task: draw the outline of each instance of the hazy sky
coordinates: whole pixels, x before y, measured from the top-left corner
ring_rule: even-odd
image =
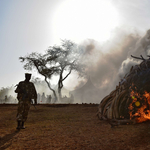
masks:
[[[91,0],[0,0],[0,78],[0,87],[4,87],[13,85],[17,84],[20,80],[24,80],[24,73],[28,71],[23,70],[23,64],[21,64],[18,58],[32,52],[43,52],[49,47],[47,46],[52,46],[60,42],[60,39],[70,39],[74,41],[79,43],[85,39],[93,39],[102,43],[112,38],[118,28],[123,30],[129,34],[136,31],[143,36],[150,27],[150,10],[149,12],[150,4],[149,0]]]

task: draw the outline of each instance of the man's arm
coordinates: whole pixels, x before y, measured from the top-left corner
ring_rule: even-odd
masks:
[[[37,104],[37,99],[38,98],[34,99],[34,103]]]
[[[33,95],[34,102],[36,105],[37,103],[37,94],[34,84],[32,82],[33,88],[34,97]]]
[[[18,93],[21,91],[20,87],[20,83],[16,85],[17,87],[15,91],[13,92]]]

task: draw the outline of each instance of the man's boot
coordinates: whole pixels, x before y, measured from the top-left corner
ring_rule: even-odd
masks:
[[[20,129],[20,123],[22,122],[18,121],[18,125],[16,129]]]
[[[22,122],[21,127],[21,129],[25,129],[24,122]]]

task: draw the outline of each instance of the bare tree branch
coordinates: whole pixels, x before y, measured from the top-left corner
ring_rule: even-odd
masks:
[[[142,58],[131,55],[131,57],[142,60],[145,60],[142,55],[140,55],[141,57]]]

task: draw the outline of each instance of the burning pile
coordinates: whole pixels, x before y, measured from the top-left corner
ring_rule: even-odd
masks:
[[[145,121],[150,120],[150,55],[149,57],[148,55],[149,59],[144,59],[141,54],[141,57],[136,57],[131,55],[131,57],[138,59],[140,59],[143,61],[138,65],[132,66],[129,73],[125,75],[125,76],[121,81],[114,91],[113,91],[100,102],[99,108],[98,115],[100,119],[107,120],[112,124],[116,124],[139,123]]]

